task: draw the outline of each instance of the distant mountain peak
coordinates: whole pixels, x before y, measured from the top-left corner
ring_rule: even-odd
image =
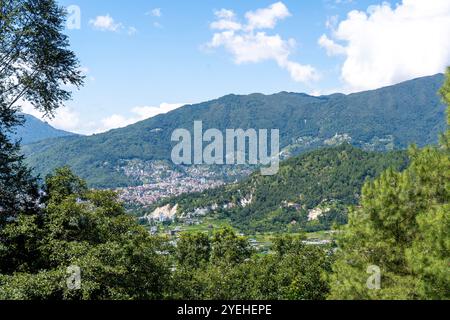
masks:
[[[54,128],[47,122],[39,119],[29,114],[22,113],[20,114],[24,119],[23,125],[15,127],[15,131],[10,137],[15,140],[21,140],[22,145],[33,143],[47,139],[70,136],[73,136],[77,134]]]

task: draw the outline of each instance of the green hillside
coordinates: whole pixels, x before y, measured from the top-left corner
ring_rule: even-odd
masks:
[[[151,161],[164,159],[169,160],[173,144],[169,143],[173,130],[180,128],[192,129],[194,120],[203,120],[204,129],[215,128],[222,130],[229,128],[280,129],[281,145],[289,154],[293,155],[325,145],[332,145],[343,140],[366,150],[380,150],[401,149],[413,142],[420,146],[436,143],[438,134],[445,129],[445,108],[436,94],[443,81],[443,75],[439,74],[434,76],[421,78],[377,90],[346,95],[338,94],[327,96],[315,97],[297,93],[284,92],[272,95],[253,94],[244,96],[230,95],[211,101],[194,105],[189,105],[169,113],[152,118],[124,128],[88,137],[62,138],[43,141],[23,147],[29,163],[40,175],[45,175],[55,168],[69,164],[75,172],[95,187],[117,187],[141,183],[124,175],[122,169],[127,160]]]
[[[313,231],[329,229],[334,222],[341,223],[346,223],[346,217],[347,207],[358,203],[361,188],[366,180],[379,176],[383,171],[390,167],[400,170],[404,169],[409,161],[405,151],[395,151],[386,153],[374,152],[367,152],[349,145],[345,144],[338,147],[328,148],[323,148],[294,157],[282,163],[278,174],[273,176],[262,176],[257,172],[242,182],[207,191],[199,194],[188,194],[163,201],[154,207],[169,204],[173,205],[178,204],[178,212],[181,219],[197,209],[210,208],[210,215],[214,215],[219,219],[228,219],[236,227],[241,230],[251,232],[283,231],[290,230],[296,231],[300,230]],[[318,209],[324,212],[319,218],[308,222],[308,215],[314,209]]]

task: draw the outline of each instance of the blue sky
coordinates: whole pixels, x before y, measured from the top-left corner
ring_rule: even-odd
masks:
[[[438,30],[448,27],[450,9],[447,0],[437,0],[423,17],[426,0],[401,0],[388,2],[382,6],[379,0],[345,0],[221,1],[162,1],[144,0],[122,1],[100,0],[59,0],[62,6],[76,5],[81,9],[80,28],[65,30],[70,38],[72,49],[76,52],[87,76],[86,84],[50,123],[57,127],[81,133],[88,134],[123,126],[172,109],[184,103],[194,103],[212,99],[231,93],[246,94],[257,92],[269,94],[283,91],[304,92],[312,94],[326,94],[337,91],[350,92],[376,88],[420,76],[441,72],[446,64],[450,64],[448,28],[442,32]],[[421,49],[421,38],[430,49],[438,46],[436,56]],[[406,49],[420,52],[405,59]],[[386,67],[386,71],[380,69],[381,65]]]

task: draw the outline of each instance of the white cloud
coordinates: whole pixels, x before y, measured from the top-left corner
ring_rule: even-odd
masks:
[[[69,131],[77,130],[80,124],[80,118],[79,114],[72,109],[68,107],[61,107],[57,112],[55,118],[54,118],[49,121],[50,125],[54,126],[56,128]]]
[[[28,114],[32,115],[41,120],[48,123],[52,126],[58,129],[74,132],[80,132],[80,128],[81,122],[79,113],[67,106],[63,106],[57,109],[53,117],[48,117],[42,112],[38,110],[28,101],[23,100],[19,102],[22,112]],[[89,68],[85,66],[81,66],[78,70],[91,82],[95,81],[94,75],[92,76]],[[70,91],[76,90],[75,86],[67,84],[68,85],[63,85],[63,89]]]
[[[161,8],[155,8],[153,9],[149,12],[147,14],[152,16],[154,17],[158,17],[158,18],[162,16],[162,12]]]
[[[222,10],[217,11],[214,13],[216,17],[219,20],[217,20],[210,24],[211,29],[222,30],[234,30],[234,31],[242,29],[242,25],[238,22],[236,20],[236,16],[234,12],[230,10],[224,9],[220,9]]]
[[[116,32],[123,28],[123,24],[115,22],[113,18],[108,14],[104,16],[98,16],[94,19],[91,19],[89,22],[94,28],[103,31],[107,31]]]
[[[320,38],[318,42],[318,44],[322,47],[326,49],[327,53],[327,55],[331,56],[338,55],[342,55],[346,53],[346,48],[341,45],[338,44],[332,40],[328,38],[328,36],[324,34]]]
[[[81,134],[96,134],[108,131],[113,129],[122,128],[146,119],[154,117],[161,114],[165,114],[186,105],[186,103],[163,103],[158,106],[139,106],[131,109],[131,116],[126,116],[118,114],[114,114],[98,121],[85,122],[81,121],[79,113],[69,107],[62,107],[57,110],[55,117],[51,118],[45,117],[43,113],[35,109],[29,102],[21,101],[22,111],[24,113],[32,115],[39,119],[48,123],[55,128]]]
[[[333,41],[324,35],[319,40],[320,45],[326,49],[328,54],[344,54],[346,58],[341,70],[341,76],[346,85],[350,87],[352,91],[370,89],[393,84],[413,78],[443,72],[445,68],[450,62],[450,0],[435,0],[431,1],[417,0],[404,0],[394,8],[388,3],[369,7],[367,12],[357,11],[351,11],[345,20],[340,22],[336,29],[332,31]]]
[[[74,131],[78,129],[80,124],[80,118],[79,114],[72,109],[68,107],[62,107],[57,110],[54,117],[52,118],[45,117],[43,113],[35,109],[32,104],[26,101],[22,101],[20,104],[22,108],[22,112],[28,114],[32,115],[39,119],[48,123],[52,126],[58,129],[69,131]]]
[[[95,132],[95,133],[99,133],[107,131],[113,129],[125,127],[132,124],[136,122],[134,119],[130,119],[123,116],[121,115],[115,114],[101,120],[101,125]]]
[[[246,24],[243,24],[238,21],[235,14],[232,10],[224,9],[214,12],[217,20],[210,24],[211,29],[220,31],[214,34],[211,41],[207,45],[208,48],[218,48],[223,47],[232,55],[233,59],[236,64],[250,63],[257,63],[269,60],[273,60],[282,68],[288,71],[294,81],[303,82],[307,82],[318,79],[317,71],[310,65],[304,65],[291,61],[289,58],[295,45],[295,39],[284,40],[279,34],[269,35],[259,29],[273,29],[278,21],[291,15],[284,3],[278,2],[266,8],[252,11],[246,13]]]
[[[146,13],[144,14],[152,17],[155,19],[159,19],[161,18],[163,14],[162,13],[162,9],[160,8],[155,8]],[[154,21],[153,24],[154,27],[159,29],[163,28],[163,26],[160,22],[156,21]]]
[[[173,104],[167,103],[163,103],[159,106],[141,106],[135,107],[131,109],[132,116],[128,117],[118,114],[114,114],[101,120],[99,124],[91,123],[89,132],[94,133],[100,133],[108,131],[113,129],[122,128],[146,119],[154,117],[161,114],[165,114],[169,112],[179,108],[187,104],[182,103],[177,103]]]
[[[224,46],[232,55],[236,64],[249,63],[256,63],[270,59],[283,61],[286,60],[290,52],[289,44],[278,35],[270,36],[263,32],[255,33],[245,33],[241,34],[230,31],[223,32],[214,34],[213,38],[210,43],[210,47],[216,47]]]
[[[328,17],[325,23],[326,28],[329,29],[335,29],[339,21],[339,17],[338,15],[334,15],[329,17]]]
[[[234,21],[222,19],[221,20],[215,21],[210,25],[212,29],[223,30],[234,30],[234,31],[242,29],[242,28],[241,24],[235,21]]]
[[[108,14],[103,16],[98,16],[94,19],[90,19],[89,23],[94,29],[102,31],[115,32],[119,33],[119,32],[123,31],[130,36],[135,35],[138,31],[135,27],[131,26],[125,26],[123,23],[117,22]]]
[[[267,28],[269,29],[273,29],[278,21],[290,16],[291,15],[287,7],[281,2],[278,2],[271,5],[267,8],[259,9],[253,12],[254,11],[247,12],[245,15],[248,22],[247,28],[252,29],[250,30],[257,29],[263,29]]]
[[[232,10],[225,9],[221,9],[217,11],[215,11],[215,13],[216,17],[222,19],[226,19],[230,20],[235,18],[236,15],[235,14]]]
[[[297,82],[303,82],[317,80],[319,76],[318,75],[316,71],[312,66],[308,65],[302,65],[298,63],[286,60],[282,60],[279,64],[283,68],[287,69],[290,74],[292,79]]]
[[[162,103],[161,105],[157,107],[153,106],[148,106],[136,107],[132,109],[132,112],[137,115],[142,119],[146,119],[149,118],[154,117],[160,114],[165,114],[169,112],[177,109],[187,104],[183,103],[176,103],[172,104],[168,103]]]

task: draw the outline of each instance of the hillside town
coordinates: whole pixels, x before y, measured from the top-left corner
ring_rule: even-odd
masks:
[[[185,166],[171,166],[168,162],[162,161],[150,161],[146,162],[137,160],[133,160],[128,162],[126,166],[120,168],[126,176],[142,183],[142,185],[116,189],[119,193],[120,199],[126,203],[132,203],[143,206],[148,206],[162,199],[188,193],[202,192],[206,190],[219,187],[229,182],[234,182],[251,174],[252,170],[248,167],[230,166],[213,167],[207,165],[183,167]]]

